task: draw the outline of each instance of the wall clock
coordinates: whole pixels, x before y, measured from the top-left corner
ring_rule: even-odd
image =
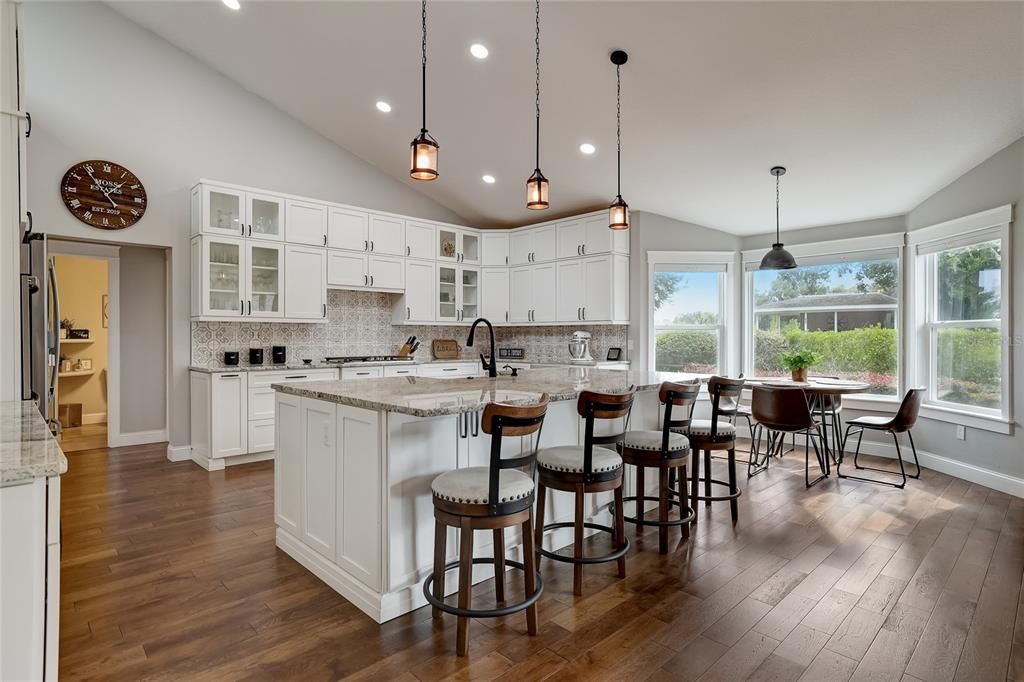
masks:
[[[71,167],[62,178],[60,190],[64,204],[72,214],[81,221],[96,228],[112,230],[124,229],[136,223],[143,215],[147,206],[147,193],[140,180],[130,171],[116,163],[100,160],[82,161]]]

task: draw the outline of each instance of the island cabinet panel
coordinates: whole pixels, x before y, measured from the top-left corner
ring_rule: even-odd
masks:
[[[335,563],[374,591],[381,591],[382,534],[381,529],[382,453],[380,431],[381,413],[339,404],[336,408],[338,446],[336,458],[332,449],[331,457],[337,461],[336,482],[332,483],[337,492],[337,531]]]
[[[277,525],[297,538],[301,535],[301,522],[305,457],[302,421],[302,398],[289,394],[277,393],[275,405],[276,441],[275,445],[276,451],[274,471],[275,519]]]
[[[458,468],[459,431],[460,419],[457,414],[426,419],[397,413],[387,413],[387,491],[388,527],[393,530],[401,528],[403,532],[389,532],[387,591],[409,590],[409,600],[415,599],[417,607],[422,601],[422,595],[415,592],[423,576],[432,570],[434,531],[431,483],[436,476]],[[449,562],[458,557],[455,531],[449,530],[446,548]]]
[[[335,552],[336,514],[336,489],[335,485],[337,432],[337,416],[335,406],[327,402],[303,398],[301,407],[305,442],[304,499],[302,526],[302,537],[305,542],[321,554],[333,560]]]

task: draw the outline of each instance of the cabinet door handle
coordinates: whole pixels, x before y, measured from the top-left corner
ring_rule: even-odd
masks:
[[[219,381],[220,380],[231,378],[236,378],[240,375],[236,374],[223,374],[218,377]]]
[[[322,304],[323,308],[323,317],[326,318],[327,316],[326,303]]]
[[[245,310],[244,299],[240,299],[240,315],[244,315],[245,314]]]
[[[248,311],[247,314],[251,316],[251,301],[250,299],[247,303],[247,307]]]
[[[286,376],[285,379],[288,380],[292,380],[303,379],[307,378],[307,375],[295,375],[291,376]]]
[[[478,412],[474,412],[469,414],[469,418],[472,424],[472,437],[479,437],[480,413]]]
[[[371,239],[369,243],[370,247],[370,252],[374,251],[374,243]]]
[[[372,275],[370,275],[370,286],[373,286],[374,282],[374,276]]]
[[[364,240],[364,251],[368,251],[369,249],[369,242],[368,240]]]
[[[407,244],[407,256],[410,256],[411,254],[411,246],[410,248]]]
[[[581,245],[577,245],[577,255],[582,255],[581,250]]]
[[[447,372],[453,371],[457,371],[458,368],[442,368],[442,371]]]
[[[584,306],[582,309],[582,319],[585,320],[586,320],[586,309]]]
[[[577,319],[580,320],[582,319],[582,308],[578,307],[577,312]]]
[[[411,319],[411,309],[408,305],[407,308],[407,315],[406,319],[408,320]]]
[[[509,313],[507,310],[505,313],[505,319],[507,323],[509,320]]]
[[[507,255],[505,257],[505,264],[508,265],[509,261],[509,259]]]
[[[326,246],[327,244],[327,235],[325,234],[323,238],[323,245]]]
[[[364,286],[367,286],[368,284],[368,275],[364,274]]]
[[[582,254],[585,255],[586,255],[585,244],[581,245]]]

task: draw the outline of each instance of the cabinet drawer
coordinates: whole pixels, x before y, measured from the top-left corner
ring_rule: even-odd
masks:
[[[342,368],[341,373],[342,380],[352,380],[378,378],[383,377],[383,367],[360,367]]]
[[[266,452],[274,449],[275,445],[275,420],[273,417],[273,397],[271,403],[272,412],[270,418],[250,421],[248,425],[248,441],[250,453]]]
[[[253,420],[272,419],[274,414],[274,408],[275,392],[271,387],[249,388],[248,411],[248,419]]]
[[[249,379],[249,388],[268,387],[275,383],[286,383],[300,381],[334,380],[338,378],[337,370],[331,369],[296,369],[296,370],[265,372],[251,372]]]
[[[408,376],[418,376],[418,368],[415,366],[404,367],[406,366],[385,366],[383,369],[383,377]]]
[[[438,364],[424,365],[419,368],[419,376],[442,378],[476,376],[479,368],[478,364],[468,363],[459,363],[455,364]]]

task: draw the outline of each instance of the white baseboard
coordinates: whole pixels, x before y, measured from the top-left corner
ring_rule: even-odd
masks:
[[[192,448],[191,455],[191,459],[197,464],[208,471],[218,471],[223,470],[225,466],[224,459],[220,458],[210,458],[198,453]]]
[[[939,455],[918,449],[918,456],[922,466],[974,483],[981,485],[1018,497],[1024,498],[1024,479],[1018,478]],[[891,442],[865,441],[861,445],[861,453],[896,459],[896,448]],[[910,462],[912,467],[913,456],[907,439],[901,439],[901,449],[905,462]],[[849,442],[846,456],[852,458],[852,448],[856,442]]]
[[[177,462],[190,460],[192,455],[192,450],[191,446],[175,446],[168,443],[167,450],[167,459],[172,462]]]
[[[224,464],[229,467],[244,464],[269,460],[273,460],[275,455],[275,451],[271,450],[262,452],[224,458]]]
[[[154,443],[167,442],[168,438],[166,429],[161,429],[157,430],[144,431],[116,434],[110,434],[108,438],[110,447],[119,447],[140,445]]]
[[[104,412],[100,413],[91,413],[82,415],[82,424],[103,424],[107,423],[107,413]]]

